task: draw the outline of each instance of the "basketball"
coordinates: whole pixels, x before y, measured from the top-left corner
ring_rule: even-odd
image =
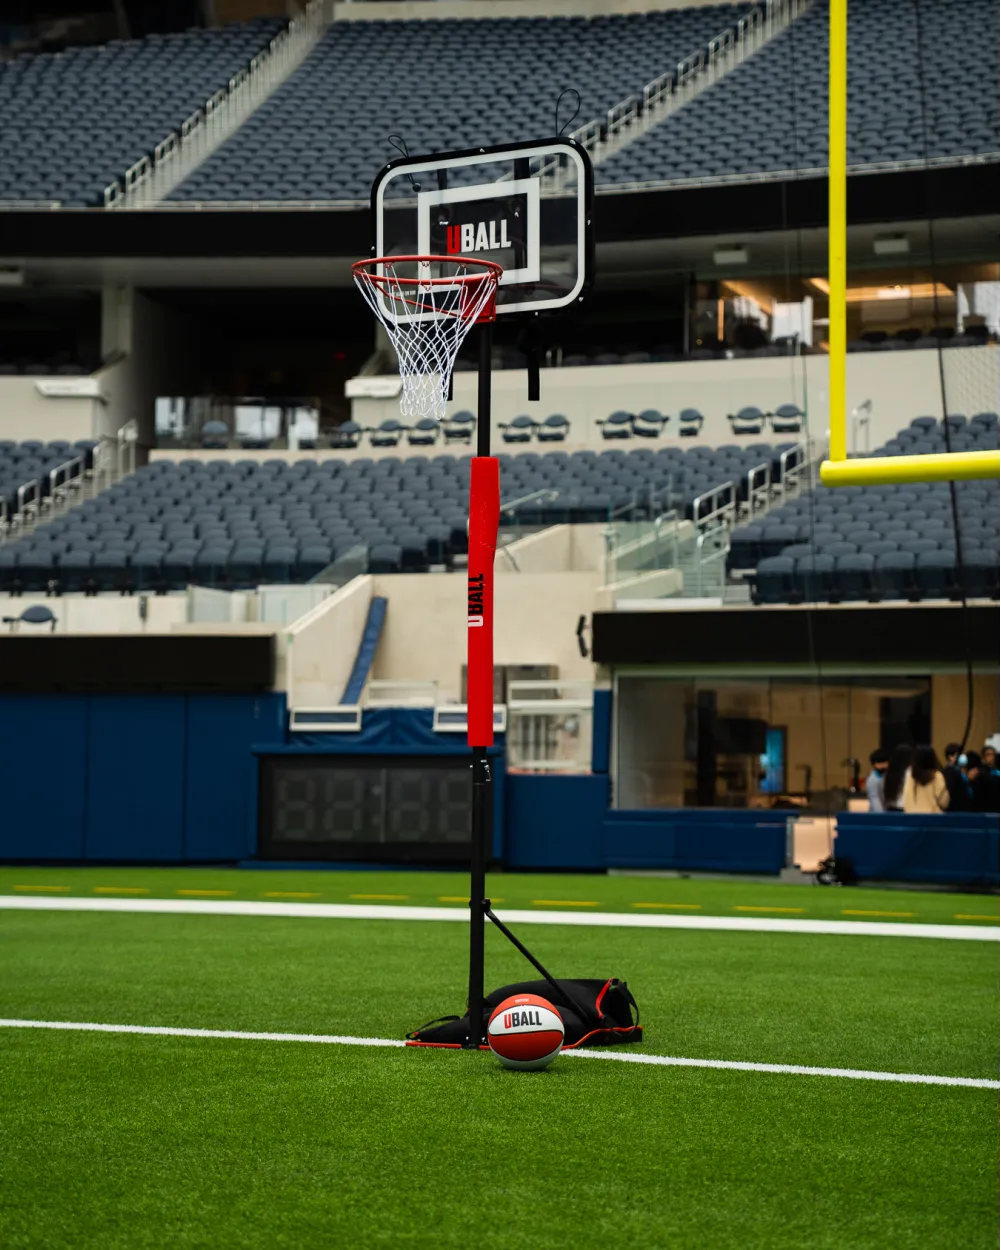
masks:
[[[539,1070],[549,1065],[560,1052],[564,1036],[564,1028],[560,1014],[550,1002],[538,995],[524,994],[505,999],[492,1013],[488,1023],[487,1037],[491,1051],[506,1068],[527,1070]]]

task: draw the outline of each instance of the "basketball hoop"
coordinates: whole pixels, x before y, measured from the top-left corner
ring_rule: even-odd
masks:
[[[401,412],[405,418],[444,418],[450,378],[458,352],[473,323],[494,321],[496,294],[503,267],[493,262],[460,256],[386,256],[357,262],[351,267],[355,282],[389,336],[397,353],[402,383]]]

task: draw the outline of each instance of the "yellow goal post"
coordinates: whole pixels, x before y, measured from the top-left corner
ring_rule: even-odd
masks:
[[[847,344],[847,311],[846,302],[847,268],[847,0],[830,0],[829,103],[829,363],[830,371],[829,458],[820,465],[820,481],[830,487],[998,478],[1001,467],[1001,452],[985,451],[848,459],[847,450],[846,366]]]

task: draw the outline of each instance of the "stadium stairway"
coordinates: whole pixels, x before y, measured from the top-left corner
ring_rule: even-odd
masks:
[[[223,105],[250,75],[250,68],[287,24],[279,19],[261,19],[217,29],[196,30],[49,53],[0,61],[0,203],[34,206],[94,207],[108,202],[107,190],[139,177],[157,152],[167,160],[178,154],[181,129],[208,130],[207,116],[224,112]]]
[[[595,17],[425,18],[418,20],[353,20],[347,5],[297,72],[256,111],[227,143],[169,195],[170,202],[367,201],[372,177],[392,154],[385,136],[404,129],[411,151],[438,151],[509,142],[514,137],[552,133],[554,102],[568,82],[581,92],[579,119],[586,123],[575,132],[590,144],[598,136],[596,122],[642,93],[643,84],[687,61],[753,6],[733,3]],[[435,64],[447,56],[448,75],[409,74],[402,83],[371,72],[376,56],[381,64]],[[483,61],[491,63],[494,89],[485,92],[481,82]]]

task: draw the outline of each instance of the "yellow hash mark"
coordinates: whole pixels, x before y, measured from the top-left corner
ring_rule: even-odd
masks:
[[[902,912],[894,911],[870,910],[843,909],[841,913],[846,915],[863,916],[901,917],[904,918],[916,916],[916,912],[906,911]]]
[[[71,887],[62,885],[14,885],[15,890],[31,892],[68,892]]]
[[[469,901],[468,896],[438,896],[438,901],[448,903],[468,903]]]
[[[149,892],[148,888],[143,887],[94,886],[94,892],[100,894],[144,894]]]
[[[348,896],[353,899],[368,900],[399,901],[408,899],[410,895],[397,894],[357,893]]]
[[[963,920],[987,920],[996,921],[1001,920],[1001,916],[996,915],[976,914],[955,914],[953,918]]]
[[[635,902],[631,905],[637,908],[660,909],[685,909],[692,910],[701,909],[701,904],[685,903],[651,902]]]
[[[220,897],[233,895],[236,891],[228,890],[181,889],[176,891],[176,894],[184,896],[209,897]]]
[[[532,906],[551,906],[574,907],[588,907],[600,905],[598,901],[562,900],[532,900]]]
[[[793,913],[801,913],[807,910],[805,908],[797,907],[781,907],[763,906],[737,905],[734,910],[749,912],[770,912]]]
[[[270,891],[265,893],[261,896],[268,898],[297,898],[301,899],[310,898],[315,898],[320,896],[318,892],[294,892]]]

